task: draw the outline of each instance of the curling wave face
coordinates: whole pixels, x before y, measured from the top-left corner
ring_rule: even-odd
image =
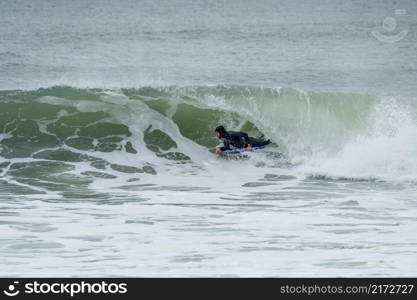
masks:
[[[270,156],[255,157],[240,164],[260,169],[273,167],[288,168],[299,174],[339,178],[384,180],[388,181],[417,180],[417,135],[416,108],[409,102],[392,99],[381,99],[368,95],[333,93],[308,93],[292,89],[232,86],[170,87],[111,90],[93,89],[81,89],[64,86],[59,86],[33,91],[0,91],[0,148],[2,180],[14,189],[18,188],[28,193],[57,191],[66,195],[81,195],[80,187],[90,187],[103,180],[114,179],[118,185],[148,178],[149,182],[156,181],[155,177],[167,179],[176,174],[203,174],[211,166],[216,170],[234,162],[220,162],[208,150],[216,145],[217,141],[213,134],[213,128],[218,124],[223,124],[227,127],[246,131],[253,136],[264,134],[279,146],[271,149],[284,153],[284,157]]]

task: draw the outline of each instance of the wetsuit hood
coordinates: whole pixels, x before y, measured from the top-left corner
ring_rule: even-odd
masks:
[[[220,138],[222,138],[226,135],[226,131],[224,127],[222,126],[218,126],[217,128],[216,126],[215,132],[219,132],[220,136]]]

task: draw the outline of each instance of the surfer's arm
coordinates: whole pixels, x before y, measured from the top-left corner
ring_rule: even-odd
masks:
[[[215,151],[217,153],[219,153],[225,150],[226,150],[226,148],[224,144],[224,142],[222,139],[219,144],[219,145],[216,146]]]
[[[250,141],[249,137],[247,133],[242,132],[242,137],[244,141],[245,147],[244,147],[246,151],[252,151],[253,149],[251,144]]]
[[[243,147],[248,151],[252,151],[252,145],[251,145],[249,137],[247,133],[242,132],[242,136],[245,144],[246,146],[247,147]]]

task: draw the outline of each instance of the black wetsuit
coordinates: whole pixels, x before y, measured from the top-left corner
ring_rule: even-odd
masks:
[[[220,151],[229,150],[233,148],[244,148],[250,145],[253,147],[262,146],[269,144],[271,142],[268,140],[258,139],[251,137],[248,136],[247,133],[241,132],[232,131],[228,131],[223,133],[220,138],[222,142],[220,146]]]

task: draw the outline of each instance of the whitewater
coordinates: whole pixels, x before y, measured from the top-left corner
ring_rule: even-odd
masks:
[[[114,276],[195,277],[266,276],[270,277],[315,276],[415,276],[417,247],[416,224],[417,173],[416,24],[417,6],[414,1],[340,2],[307,1],[300,4],[271,1],[117,1],[6,1],[0,3],[0,115],[0,276],[80,276],[93,277]],[[263,150],[245,154],[245,159],[224,159],[212,153],[218,142],[213,130],[218,125],[271,139],[272,145]],[[382,22],[389,16],[396,21],[394,29]]]

